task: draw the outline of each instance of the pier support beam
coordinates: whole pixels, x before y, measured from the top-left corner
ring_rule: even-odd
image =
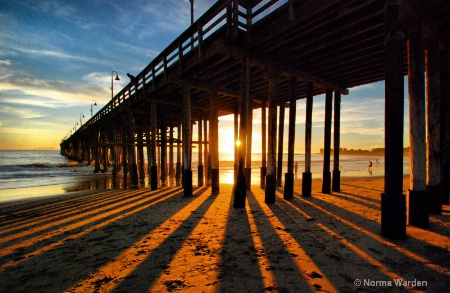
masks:
[[[204,169],[204,181],[205,185],[210,186],[211,186],[211,166],[209,158],[209,150],[208,133],[209,135],[208,128],[208,120],[205,116],[205,118],[203,121],[203,127],[204,135],[203,135],[205,143],[204,146],[204,163],[203,161]]]
[[[278,129],[278,153],[276,173],[277,177],[276,184],[277,188],[282,186],[282,179],[283,155],[283,151],[284,129],[285,107],[284,103],[280,105],[280,112]]]
[[[218,109],[217,105],[218,101],[218,92],[212,91],[210,99],[210,146],[211,178],[212,194],[217,194],[220,192],[219,171],[219,143],[218,138],[219,140],[218,129]]]
[[[100,172],[100,158],[101,154],[99,143],[100,145],[100,136],[101,134],[99,129],[96,135],[96,142],[94,148],[94,161],[95,159],[94,173],[96,173]]]
[[[247,139],[246,135],[248,119],[249,98],[249,79],[250,75],[249,68],[249,60],[248,56],[245,56],[242,61],[241,95],[240,106],[240,117],[239,140],[240,144],[239,148],[239,152],[238,173],[236,183],[233,192],[234,196],[234,200],[233,207],[238,208],[245,208],[246,194],[247,189],[246,186],[246,178],[244,173],[246,153],[246,145]]]
[[[150,128],[149,126],[146,130],[145,134],[146,138],[146,143],[147,161],[147,169],[148,181],[148,185],[151,186],[151,164],[152,160],[151,145],[152,145],[150,133]]]
[[[192,138],[191,115],[191,104],[190,87],[185,85],[183,87],[183,103],[182,107],[183,131],[183,163],[184,167],[183,174],[183,179],[184,197],[190,197],[193,195],[192,182],[191,156]]]
[[[161,186],[163,187],[167,186],[167,132],[166,121],[164,117],[164,115],[161,115],[161,137],[160,141],[161,149],[160,156],[161,154],[161,165],[160,163],[161,169]]]
[[[169,185],[173,186],[174,182],[174,178],[175,174],[174,169],[174,138],[173,133],[174,135],[174,129],[172,125],[171,125],[169,129],[170,133],[169,134],[169,176]]]
[[[425,228],[429,226],[429,194],[426,189],[426,151],[425,138],[426,134],[425,127],[425,113],[424,62],[424,48],[422,44],[422,38],[421,21],[415,25],[415,31],[409,32],[408,49],[408,82],[409,104],[409,133],[411,153],[410,156],[410,187],[407,197],[407,221],[410,225]]]
[[[129,120],[130,124],[129,131],[129,146],[128,144],[129,149],[128,156],[129,154],[130,173],[130,177],[131,187],[136,188],[138,187],[138,175],[136,159],[135,135],[135,125],[134,116],[130,109],[129,116]]]
[[[203,149],[202,128],[203,124],[201,119],[199,119],[198,122],[198,187],[202,187],[204,184],[204,175],[203,156]]]
[[[284,199],[289,200],[293,198],[294,184],[294,157],[295,135],[296,109],[296,80],[294,76],[292,76],[290,82],[290,89],[289,112],[289,119],[288,142],[288,160],[287,173],[285,173],[284,198]]]
[[[313,84],[308,82],[307,89],[306,108],[305,131],[305,171],[302,175],[302,197],[311,197],[312,185],[311,160],[311,149],[312,127],[312,122],[313,100]]]
[[[339,154],[340,148],[340,123],[341,101],[341,93],[338,91],[335,92],[334,107],[334,147],[333,166],[332,187],[332,191],[339,192],[340,190],[340,158]]]
[[[102,151],[102,156],[103,168],[101,172],[103,173],[107,171],[108,169],[109,164],[108,157],[108,149],[107,145],[108,141],[106,131],[103,131],[101,136],[101,140],[103,144]]]
[[[253,124],[252,126],[253,116],[252,99],[253,98],[249,97],[248,114],[247,118],[246,141],[246,161],[245,165],[246,165],[245,171],[246,183],[246,190],[251,190],[251,167],[252,163],[251,161],[252,155],[251,151],[252,147],[252,132]]]
[[[405,43],[400,14],[402,7],[399,2],[386,0],[384,13],[385,21],[385,30],[386,34],[385,39],[385,181],[384,192],[381,196],[381,234],[386,237],[394,239],[402,239],[406,238],[406,200],[403,191],[403,135],[404,103],[403,60],[403,55]]]
[[[427,150],[428,176],[427,189],[429,192],[429,211],[433,214],[441,214],[442,206],[441,179],[442,179],[441,174],[440,162],[442,158],[441,154],[440,145],[440,92],[439,55],[439,45],[437,41],[433,39],[427,43],[426,58],[426,73],[427,93],[426,97],[427,117],[427,143],[428,147]]]
[[[262,164],[260,172],[260,187],[265,190],[265,181],[267,170],[267,158],[266,160],[267,152],[266,148],[267,144],[267,136],[266,123],[267,125],[266,118],[266,102],[264,101],[262,102],[261,111],[261,128],[262,150]]]
[[[116,124],[113,124],[113,128],[111,132],[111,136],[113,144],[113,145],[111,153],[112,159],[112,176],[113,182],[116,182],[117,174],[117,163],[118,159],[117,146],[117,129]]]
[[[276,191],[276,137],[277,131],[276,127],[277,121],[277,107],[275,103],[277,91],[277,80],[272,74],[269,78],[268,101],[269,102],[268,125],[268,153],[267,172],[265,186],[265,203],[275,203]]]
[[[128,169],[127,150],[127,146],[126,148],[128,138],[127,137],[127,132],[125,126],[124,128],[123,126],[121,135],[122,139],[122,147],[121,145],[122,151],[122,160],[123,176],[124,188],[128,187],[127,186],[127,177]]]
[[[238,173],[239,157],[239,146],[240,142],[238,142],[239,140],[239,109],[236,109],[234,113],[234,184],[236,184],[237,180]]]
[[[152,97],[151,103],[151,107],[150,112],[151,110],[150,121],[151,143],[150,148],[151,146],[151,157],[150,186],[152,191],[158,189],[158,173],[156,153],[156,138],[157,134],[156,129],[156,123],[157,119],[156,115],[156,99]]]
[[[450,127],[443,127],[443,123],[450,120],[450,92],[449,87],[450,83],[449,72],[449,49],[450,43],[447,43],[446,47],[440,52],[440,77],[441,115],[441,129],[440,127],[441,135],[441,152],[443,156],[441,162],[442,184],[442,204],[449,205],[450,197]]]
[[[180,123],[177,127],[177,157],[175,175],[175,182],[176,186],[180,186],[181,184],[181,174],[182,170],[181,159],[181,136],[182,128],[181,130],[181,125]]]
[[[139,136],[137,142],[137,147],[138,163],[139,179],[143,184],[143,182],[145,178],[145,162],[144,158],[143,141],[143,134],[141,130],[138,134]]]
[[[331,144],[331,133],[332,111],[332,95],[333,93],[331,88],[326,88],[325,105],[325,114],[324,137],[324,149],[323,168],[322,191],[322,193],[327,194],[331,194],[331,177],[330,166]]]

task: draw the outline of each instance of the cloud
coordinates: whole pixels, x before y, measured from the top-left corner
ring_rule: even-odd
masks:
[[[0,60],[0,65],[10,66],[12,64],[11,60]]]
[[[24,119],[29,119],[34,118],[43,117],[46,115],[44,115],[38,111],[33,110],[29,109],[25,109],[15,108],[7,106],[3,106],[1,107],[0,108],[0,113],[4,115],[9,115]]]
[[[14,47],[11,49],[27,54],[31,54],[40,57],[51,57],[59,59],[69,59],[77,61],[81,61],[96,64],[110,65],[110,61],[103,60],[96,58],[89,57],[72,54],[61,51],[52,50],[44,49],[32,49],[20,47]]]
[[[37,6],[39,9],[45,13],[48,13],[58,17],[67,17],[72,15],[76,12],[76,8],[63,2],[59,1],[56,1],[49,0],[45,1],[40,1]]]
[[[145,57],[154,58],[159,55],[160,52],[158,51],[147,48],[144,48],[136,46],[131,45],[127,43],[118,43],[117,46],[123,48],[124,51],[132,53],[130,52],[132,52],[137,55],[143,56]]]
[[[0,104],[19,105],[23,105],[35,107],[48,108],[59,108],[66,107],[70,106],[70,103],[56,99],[43,96],[33,95],[27,94],[20,90],[0,90]]]
[[[23,97],[33,97],[38,105],[37,99],[41,99],[42,103],[53,100],[59,105],[63,105],[67,107],[71,106],[82,105],[86,103],[86,101],[97,100],[97,102],[103,101],[109,99],[109,91],[107,87],[104,89],[88,87],[84,88],[75,86],[71,87],[72,91],[71,92],[64,89],[63,86],[51,87],[44,86],[42,87],[37,87],[36,84],[41,83],[45,84],[45,81],[37,81],[33,84],[29,85],[22,85],[0,82],[0,92],[5,91],[20,91]]]

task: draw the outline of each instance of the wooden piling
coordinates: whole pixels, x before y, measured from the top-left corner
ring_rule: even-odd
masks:
[[[252,155],[252,151],[251,153],[252,145],[252,126],[253,114],[252,103],[252,99],[253,98],[249,97],[248,114],[247,121],[248,119],[246,126],[247,126],[246,133],[246,159],[245,168],[246,186],[246,190],[251,190],[251,175]]]
[[[175,174],[174,169],[174,138],[173,133],[174,135],[174,128],[172,124],[169,129],[170,133],[169,134],[169,185],[173,185],[174,183],[174,178]]]
[[[182,127],[180,123],[177,127],[177,157],[176,161],[175,180],[176,186],[180,186],[181,184],[181,174],[182,170],[181,165],[181,134],[182,132],[181,127]]]
[[[429,194],[426,189],[426,164],[425,125],[425,112],[424,63],[424,48],[422,42],[422,23],[418,22],[415,26],[415,30],[409,32],[408,49],[408,74],[409,120],[410,158],[410,186],[407,196],[407,221],[410,225],[425,228],[429,226]]]
[[[400,2],[385,0],[385,8],[384,12],[385,26],[385,134],[385,183],[384,192],[381,196],[381,234],[386,237],[394,239],[402,239],[406,238],[406,200],[403,191],[403,131],[404,107],[403,57],[405,47],[404,34],[402,30],[403,25],[400,19],[400,14],[402,7]]]
[[[267,152],[266,148],[267,144],[267,136],[266,123],[267,125],[266,118],[266,101],[262,101],[261,112],[261,131],[262,147],[261,145],[262,151],[262,164],[260,172],[260,187],[264,189],[265,189],[265,180],[267,172],[267,164],[266,160]]]
[[[450,205],[450,127],[442,127],[445,122],[450,120],[450,93],[449,86],[450,82],[449,73],[449,43],[447,43],[445,48],[442,49],[440,55],[440,87],[441,109],[440,113],[441,117],[441,126],[440,130],[441,134],[441,152],[443,156],[441,162],[442,190],[442,205]]]
[[[435,214],[441,214],[442,206],[441,181],[441,170],[440,162],[442,158],[441,156],[440,143],[440,92],[439,55],[439,44],[435,39],[431,39],[427,44],[426,57],[426,85],[427,93],[426,97],[427,127],[427,146],[428,144],[427,153],[428,172],[427,176],[428,180],[427,185],[427,189],[429,192],[430,213]]]
[[[279,112],[280,114],[279,119],[279,123],[278,128],[279,126],[278,135],[278,153],[276,173],[277,178],[276,183],[277,188],[282,186],[282,180],[283,152],[284,130],[285,105],[283,104],[282,103],[279,107]]]
[[[234,114],[234,184],[236,184],[237,180],[238,171],[239,159],[239,133],[239,115],[238,110],[240,109],[235,109]]]
[[[102,157],[103,167],[102,171],[103,173],[107,171],[108,169],[109,163],[108,159],[108,155],[107,138],[106,131],[102,131],[101,134],[101,141],[103,142],[102,153]]]
[[[145,178],[145,162],[144,158],[143,141],[143,134],[141,130],[138,134],[137,145],[138,165],[139,180],[140,179],[142,182]]]
[[[100,136],[101,134],[99,129],[98,132],[96,134],[96,142],[94,148],[94,154],[93,152],[95,162],[94,173],[96,173],[100,172],[100,152],[101,154],[99,143],[100,145]]]
[[[156,127],[157,118],[156,103],[156,99],[152,97],[150,111],[151,111],[150,120],[151,143],[151,172],[150,184],[151,190],[157,190],[158,188],[158,173],[156,153],[157,128]]]
[[[135,130],[135,124],[133,112],[129,109],[129,121],[130,125],[129,130],[129,142],[128,146],[129,150],[128,154],[129,156],[130,180],[131,186],[133,188],[137,188],[138,186],[138,175],[136,159],[135,135],[136,131]]]
[[[197,125],[198,123],[198,187],[202,187],[204,184],[204,178],[203,153],[203,142],[202,135],[203,133],[202,128],[203,124],[201,119],[199,119]]]
[[[238,173],[236,183],[233,190],[234,200],[233,207],[238,208],[245,208],[246,194],[247,189],[246,186],[246,178],[244,173],[246,153],[247,132],[248,115],[249,101],[250,97],[249,96],[249,60],[248,56],[245,56],[242,61],[241,84],[240,114],[239,141],[240,143],[239,148],[239,152]]]
[[[204,135],[203,135],[205,143],[204,144],[204,163],[203,161],[204,169],[204,184],[208,186],[211,186],[211,180],[210,163],[208,157],[209,159],[209,149],[208,144],[209,146],[208,133],[209,135],[208,128],[208,120],[205,116],[205,118],[203,121],[203,129]]]
[[[265,186],[265,203],[275,203],[276,179],[276,141],[277,107],[275,102],[276,98],[277,90],[277,79],[273,76],[269,76],[269,80],[268,101],[269,105],[268,122],[268,153],[267,172]]]
[[[295,76],[291,76],[290,83],[290,89],[289,112],[288,147],[288,156],[287,173],[285,173],[284,198],[284,199],[289,200],[293,198],[294,184],[294,158],[295,134],[296,112],[296,88],[297,86]]]
[[[151,134],[151,127],[148,127],[146,130],[145,134],[146,138],[146,143],[147,161],[147,169],[148,181],[148,185],[151,186],[151,173],[152,155],[152,147],[151,149],[152,142],[150,134]]]
[[[340,123],[341,101],[341,93],[338,91],[335,92],[334,107],[334,141],[333,139],[334,145],[333,166],[332,187],[332,191],[339,192],[340,190],[340,157],[339,153],[340,149]]]
[[[113,128],[111,132],[111,133],[113,144],[112,150],[111,154],[113,162],[112,167],[112,174],[113,182],[115,182],[117,177],[117,163],[118,159],[117,148],[117,129],[116,124],[113,124]]]
[[[184,168],[183,172],[184,194],[185,197],[189,197],[193,195],[192,191],[192,180],[191,157],[192,140],[191,115],[191,104],[190,87],[184,84],[183,89],[182,119],[183,127],[182,125],[183,133],[183,162]]]
[[[167,130],[166,121],[163,114],[162,116],[161,114],[161,134],[160,138],[161,158],[161,186],[163,187],[167,186]]]
[[[127,139],[127,134],[126,127],[124,127],[123,126],[121,135],[122,139],[122,159],[123,177],[124,187],[127,187],[127,183],[128,165],[127,155],[128,151],[126,146],[128,138]]]
[[[324,136],[323,168],[322,187],[322,193],[327,194],[331,194],[331,177],[330,166],[331,144],[331,133],[332,111],[332,96],[333,92],[331,88],[327,88],[325,98],[325,113]]]
[[[219,172],[219,148],[218,141],[219,137],[218,132],[218,93],[212,90],[210,98],[210,145],[211,179],[212,193],[217,195],[220,191]]]
[[[312,122],[313,100],[313,84],[308,82],[307,87],[306,109],[305,130],[305,171],[302,175],[302,197],[310,197],[312,190],[312,184],[311,161],[311,154]]]

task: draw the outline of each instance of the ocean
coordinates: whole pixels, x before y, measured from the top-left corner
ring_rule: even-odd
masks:
[[[124,188],[123,182],[112,182],[111,169],[104,173],[92,173],[95,167],[69,160],[60,154],[59,150],[44,151],[38,150],[28,151],[24,150],[16,151],[10,151],[0,150],[0,202],[47,196],[58,195],[76,191],[118,188]],[[341,177],[384,176],[384,157],[349,155],[340,155],[340,162]],[[234,168],[233,155],[223,153],[218,156],[222,159],[219,163],[220,177],[220,183],[233,184]],[[261,154],[252,154],[252,184],[258,184],[260,179]],[[313,154],[311,170],[314,178],[322,178],[323,158],[321,154]],[[298,170],[297,179],[301,179],[304,168],[304,154],[298,154],[293,158],[298,164]],[[197,185],[197,175],[198,155],[193,151],[192,163],[193,175],[193,186]],[[409,158],[404,157],[404,174],[409,174]],[[283,175],[287,169],[287,153],[283,158]],[[139,184],[144,187],[148,187],[148,178]],[[373,162],[372,173],[368,169],[369,161]],[[333,160],[331,160],[331,171],[333,168]],[[120,173],[117,178],[122,178]]]

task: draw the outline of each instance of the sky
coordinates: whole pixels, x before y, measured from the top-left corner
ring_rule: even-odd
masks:
[[[190,0],[133,0],[129,1],[101,0],[60,1],[54,0],[0,0],[0,149],[58,149],[62,139],[82,123],[91,118],[91,106],[94,114],[111,99],[111,72],[116,71],[121,81],[114,80],[114,94],[120,91],[129,81],[127,73],[137,75],[163,50],[190,25]],[[341,148],[367,149],[384,147],[384,82],[379,82],[350,89],[350,95],[342,96],[341,129]],[[323,144],[324,95],[314,97],[312,143],[312,151],[317,153]],[[297,101],[295,152],[304,153],[305,99]],[[220,117],[219,122],[220,135],[219,139],[220,151],[230,150],[229,138],[233,136],[233,117]],[[261,117],[259,109],[254,111],[253,148],[256,152],[261,150]],[[215,0],[194,0],[194,15],[196,19],[214,4]],[[409,145],[407,138],[407,104],[405,104],[405,146]],[[287,150],[288,111],[286,111],[285,144]]]

